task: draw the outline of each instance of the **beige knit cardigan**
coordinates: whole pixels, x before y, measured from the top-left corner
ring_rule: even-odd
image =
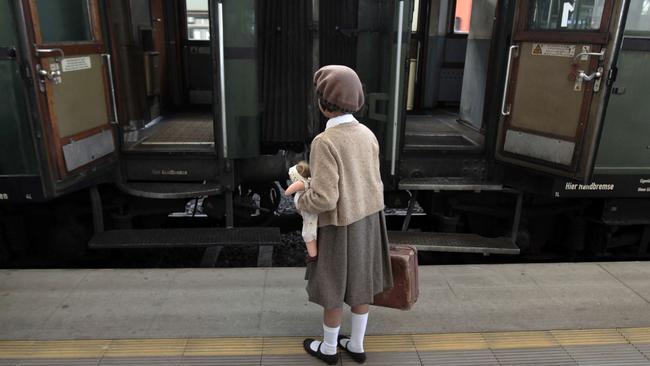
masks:
[[[310,186],[298,200],[297,206],[299,210],[318,214],[318,227],[331,225],[342,226],[351,224],[363,218],[384,208],[383,191],[383,185],[380,174],[379,151],[379,144],[373,132],[361,123],[345,123],[327,129],[316,137],[311,144],[310,167],[312,176]]]

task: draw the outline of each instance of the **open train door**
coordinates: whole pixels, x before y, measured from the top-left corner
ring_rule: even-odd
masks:
[[[555,175],[583,181],[590,180],[604,115],[612,81],[615,76],[615,66],[623,29],[628,0],[523,0],[514,2],[517,7],[509,55],[499,128],[496,156],[498,160]]]
[[[364,85],[367,107],[362,116],[362,122],[371,128],[379,140],[385,176],[395,177],[398,171],[400,148],[406,110],[406,102],[405,98],[408,75],[407,71],[408,43],[411,32],[413,12],[413,0],[358,0],[358,23],[355,31],[357,38],[356,55],[356,69]]]
[[[72,175],[96,169],[99,164],[106,163],[115,153],[115,139],[111,116],[115,110],[109,87],[111,78],[100,20],[99,0],[22,0],[22,8],[33,55],[32,71],[43,123],[43,129],[47,143],[50,162],[55,180],[61,181]]]

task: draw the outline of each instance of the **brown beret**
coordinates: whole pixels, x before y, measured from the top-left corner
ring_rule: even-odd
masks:
[[[335,107],[343,112],[350,113],[356,112],[362,108],[364,103],[364,95],[361,82],[356,72],[347,66],[337,65],[329,65],[321,68],[314,74],[314,83],[318,97],[325,101],[327,105]]]

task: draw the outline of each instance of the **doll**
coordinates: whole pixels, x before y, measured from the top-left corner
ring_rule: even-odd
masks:
[[[289,196],[295,192],[294,202],[297,203],[302,193],[309,188],[310,178],[310,170],[307,162],[301,161],[289,169],[289,176],[293,183],[285,190],[285,195]],[[317,256],[317,216],[318,215],[306,212],[299,212],[303,218],[302,237],[306,244],[307,251],[309,257],[313,258]]]

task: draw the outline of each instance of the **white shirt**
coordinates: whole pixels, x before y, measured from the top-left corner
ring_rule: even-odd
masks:
[[[358,123],[358,122],[354,117],[352,114],[345,114],[329,119],[326,125],[326,129],[327,129],[346,123]]]

